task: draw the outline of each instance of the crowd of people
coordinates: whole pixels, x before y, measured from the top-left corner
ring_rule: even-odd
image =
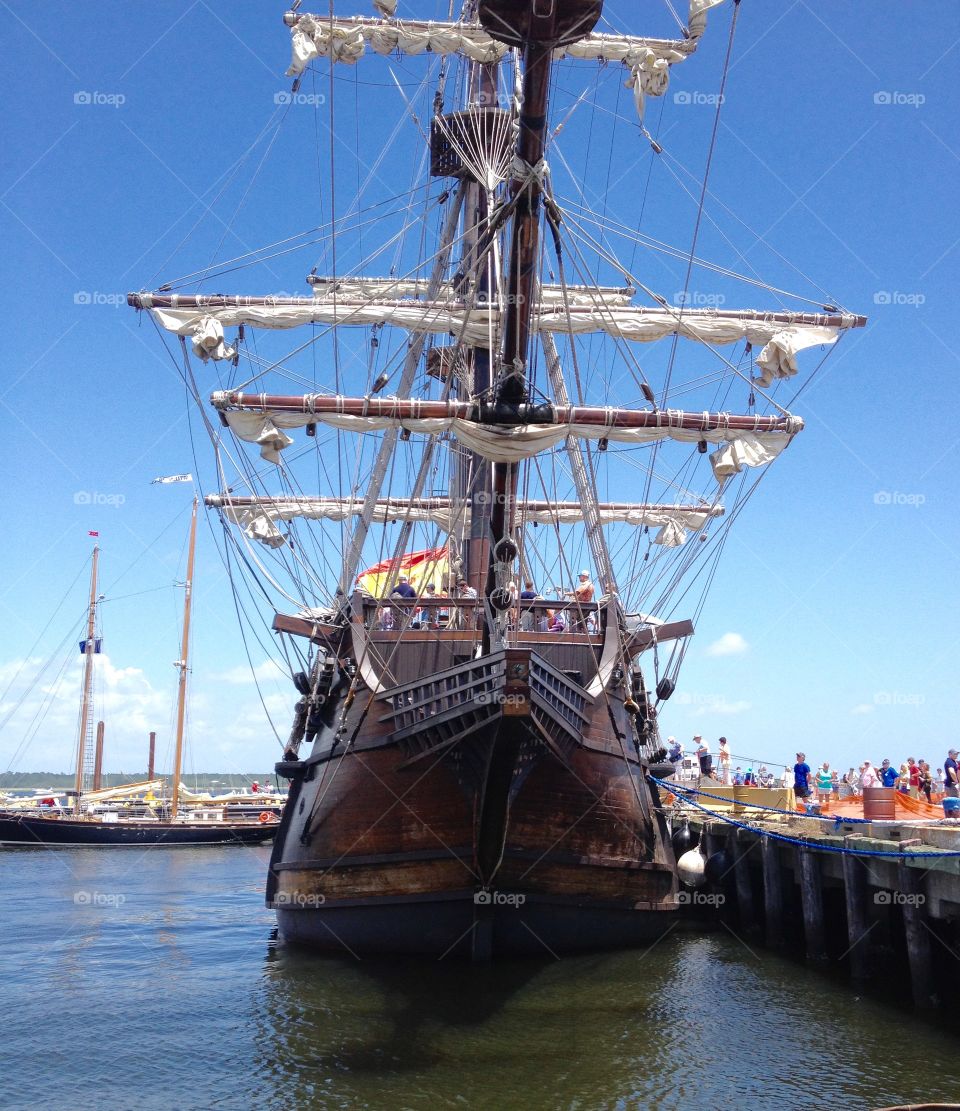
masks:
[[[861,794],[865,788],[881,787],[897,789],[915,799],[934,801],[934,796],[960,797],[960,769],[957,749],[950,748],[942,767],[933,768],[924,758],[909,757],[897,767],[887,757],[877,765],[866,759],[860,766],[841,773],[825,760],[813,769],[803,752],[797,752],[794,765],[776,765],[783,770],[776,773],[761,763],[755,771],[753,765],[736,764],[726,737],[719,738],[716,762],[709,744],[700,734],[693,737],[693,758],[685,757],[683,746],[673,737],[668,738],[668,759],[679,770],[684,764],[693,765],[698,776],[712,778],[721,784],[768,787],[791,787],[798,799],[816,798],[821,803]]]
[[[596,616],[591,605],[590,611],[578,609],[594,603],[595,589],[589,572],[585,569],[580,572],[576,586],[566,591],[555,589],[562,606],[535,606],[530,603],[545,600],[531,579],[525,579],[522,591],[512,581],[507,587],[512,599],[512,626],[524,631],[560,633],[568,631],[596,632]],[[390,601],[401,607],[413,610],[410,627],[437,629],[464,623],[454,605],[444,605],[443,600],[449,598],[466,602],[477,602],[478,592],[464,577],[457,578],[452,591],[438,590],[433,582],[426,582],[419,591],[412,584],[408,575],[401,574],[389,595]],[[385,607],[380,619],[380,628],[393,629],[398,625],[393,608]]]

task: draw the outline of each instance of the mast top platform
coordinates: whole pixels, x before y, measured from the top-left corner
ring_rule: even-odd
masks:
[[[603,6],[603,0],[520,0],[481,0],[478,13],[481,24],[491,37],[510,46],[523,47],[532,42],[559,47],[578,41],[590,33],[598,22]]]

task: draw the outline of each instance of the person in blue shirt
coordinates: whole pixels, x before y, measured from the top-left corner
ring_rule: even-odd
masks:
[[[417,594],[416,590],[411,586],[406,575],[401,575],[396,586],[391,590],[391,597],[396,596],[406,599],[416,598]]]
[[[890,759],[884,759],[880,770],[880,774],[883,787],[888,788],[895,787],[899,774],[896,769],[890,763]]]
[[[960,768],[957,761],[958,753],[956,749],[950,749],[943,766],[944,784],[944,794],[950,797],[958,797],[960,793]]]
[[[794,793],[799,798],[806,798],[812,793],[809,784],[809,779],[811,772],[809,765],[805,761],[805,754],[801,752],[796,754],[796,762],[793,769],[794,775]]]
[[[741,767],[738,766],[735,772],[733,777],[733,781],[734,785],[744,785],[744,776]]]

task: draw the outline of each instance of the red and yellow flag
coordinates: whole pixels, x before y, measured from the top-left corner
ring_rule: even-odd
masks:
[[[397,559],[384,560],[358,574],[356,586],[373,597],[383,597],[388,587],[395,586],[401,574],[407,575],[410,585],[420,594],[427,583],[433,583],[439,594],[446,591],[450,572],[448,547],[442,547],[410,553]]]

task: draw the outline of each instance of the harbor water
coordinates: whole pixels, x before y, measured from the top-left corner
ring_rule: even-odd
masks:
[[[953,1034],[883,1001],[857,995],[846,983],[744,944],[727,930],[702,935],[673,929],[648,950],[475,967],[452,961],[371,961],[316,956],[279,944],[262,895],[268,848],[219,849],[2,850],[0,982],[6,1026],[0,1042],[0,1107],[29,1108],[52,1103],[73,1108],[524,1108],[767,1108],[842,1107],[848,1111],[909,1102],[960,1099],[960,1042]]]

